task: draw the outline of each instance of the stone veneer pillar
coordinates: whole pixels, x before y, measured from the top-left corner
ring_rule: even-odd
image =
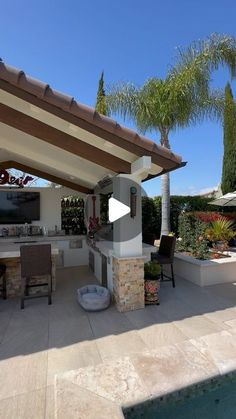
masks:
[[[144,307],[144,257],[137,257],[121,258],[113,257],[113,289],[115,302],[117,307],[118,311],[122,312],[145,308]]]

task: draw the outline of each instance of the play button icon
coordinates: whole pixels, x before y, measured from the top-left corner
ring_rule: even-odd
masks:
[[[117,220],[130,213],[130,207],[124,204],[118,200],[114,198],[110,198],[108,203],[109,207],[109,221],[112,222],[116,221]]]

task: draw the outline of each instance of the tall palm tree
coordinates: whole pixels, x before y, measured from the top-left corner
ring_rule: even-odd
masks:
[[[211,74],[221,66],[226,66],[230,71],[232,77],[236,76],[236,39],[231,36],[213,34],[205,40],[194,42],[187,50],[178,49],[176,64],[169,69],[165,79],[152,78],[145,81],[144,86],[138,87],[131,83],[118,83],[110,88],[107,97],[108,106],[111,112],[120,114],[124,119],[128,118],[133,120],[140,132],[154,131],[160,135],[160,144],[164,147],[170,149],[169,135],[171,131],[198,123],[207,118],[218,120],[222,118],[224,103],[224,96],[222,91],[210,89]],[[170,230],[170,183],[169,174],[162,174],[161,179],[162,201],[162,221],[161,234],[168,234]]]

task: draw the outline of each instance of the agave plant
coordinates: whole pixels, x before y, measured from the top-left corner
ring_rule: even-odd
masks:
[[[232,238],[235,236],[235,232],[233,230],[233,226],[234,222],[229,220],[228,220],[222,216],[217,220],[213,221],[212,221],[209,228],[206,231],[207,238],[214,243],[220,242],[224,242],[226,243]]]

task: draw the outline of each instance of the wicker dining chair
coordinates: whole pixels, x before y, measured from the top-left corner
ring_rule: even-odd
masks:
[[[20,247],[21,269],[21,309],[24,309],[24,301],[28,299],[40,297],[48,297],[48,304],[52,303],[51,295],[52,293],[52,271],[51,248],[51,244],[41,244],[39,245],[25,245]],[[48,286],[48,292],[45,292],[33,294],[29,294],[30,288],[37,287],[43,287]],[[35,284],[31,284],[30,281],[32,278],[37,276],[45,276],[48,280],[47,282]]]
[[[156,260],[160,264],[161,268],[161,280],[164,281],[172,281],[172,286],[175,287],[174,269],[173,268],[174,254],[176,242],[176,237],[174,236],[170,236],[162,235],[158,252],[152,253],[151,254],[151,259],[152,261]],[[163,265],[170,265],[171,267],[171,277],[170,277],[163,272]]]
[[[7,294],[6,277],[6,265],[2,264],[0,264],[0,279],[2,279],[2,288],[1,286],[2,295],[3,299],[6,299],[7,298]]]

